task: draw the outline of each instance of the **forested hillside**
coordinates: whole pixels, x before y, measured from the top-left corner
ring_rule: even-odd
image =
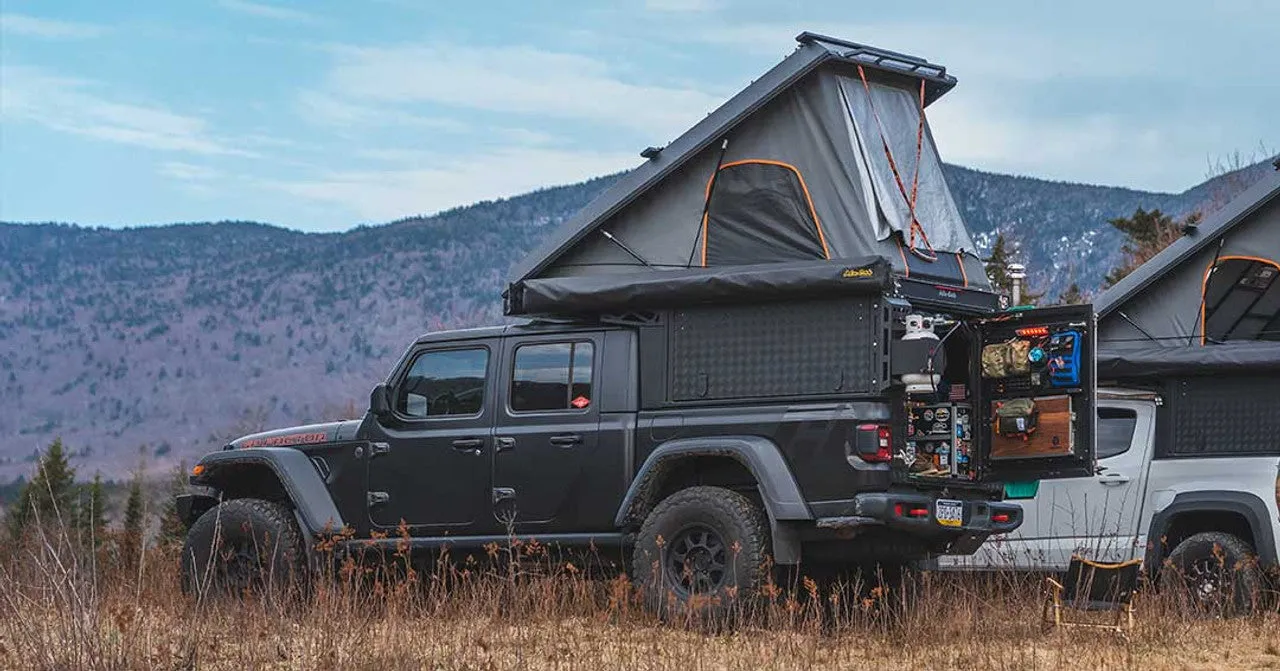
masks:
[[[31,454],[60,434],[82,473],[124,474],[143,457],[156,468],[221,444],[231,435],[258,428],[354,414],[362,411],[368,389],[387,372],[412,337],[425,330],[489,323],[501,319],[500,292],[507,270],[555,227],[607,187],[613,176],[343,233],[308,234],[252,222],[201,223],[118,230],[59,224],[0,224],[0,427],[0,480],[28,471]],[[1005,176],[948,165],[948,179],[980,246],[988,246],[998,230],[1013,242],[1032,271],[1031,283],[1052,297],[1074,280],[1089,290],[1118,259],[1119,237],[1105,222],[1142,206],[1183,214],[1237,186],[1243,178],[1201,185],[1183,194],[1163,194]]]

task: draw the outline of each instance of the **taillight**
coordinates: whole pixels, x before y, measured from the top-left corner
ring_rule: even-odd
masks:
[[[886,425],[870,424],[862,424],[857,427],[857,433],[855,443],[857,456],[866,462],[882,463],[892,461],[892,435],[890,427]]]
[[[1010,515],[1006,513],[999,513],[992,515],[991,520],[996,523],[1007,523],[1010,519]]]

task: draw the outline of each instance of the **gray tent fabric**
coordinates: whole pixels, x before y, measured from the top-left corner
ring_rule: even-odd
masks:
[[[896,274],[946,287],[991,291],[980,260],[943,178],[938,153],[926,123],[919,169],[918,220],[940,258],[935,263],[908,253],[912,227],[908,207],[887,166],[880,129],[866,113],[875,105],[896,161],[909,182],[915,176],[921,81],[925,81],[925,104],[931,103],[955,83],[944,69],[915,58],[834,39],[802,34],[799,50],[636,170],[551,236],[549,243],[515,268],[512,285],[532,280],[609,274],[660,273],[701,265],[705,248],[709,265],[775,263],[802,259],[884,257]],[[762,182],[763,173],[716,188],[704,223],[708,182],[719,166],[785,165],[795,180],[776,170]],[[863,65],[872,94],[863,90],[857,66]],[[794,191],[797,183],[805,193],[801,200]]]
[[[1214,313],[1226,296],[1226,284],[1210,295],[1204,291],[1213,281],[1242,278],[1240,260],[1259,260],[1258,269],[1280,263],[1280,171],[1270,172],[1222,208],[1206,217],[1192,234],[1184,236],[1100,296],[1094,303],[1099,315],[1099,342],[1110,348],[1174,347],[1212,343],[1206,336],[1203,315]],[[1274,329],[1267,320],[1258,326],[1268,307],[1265,302],[1276,295],[1256,293],[1233,300],[1245,300],[1249,305],[1232,307],[1210,322],[1211,329],[1235,311],[1228,328],[1243,316],[1254,315],[1243,327],[1258,329],[1249,337],[1243,329],[1236,338],[1228,334],[1227,341],[1263,335]],[[1216,280],[1208,271],[1216,266],[1223,274]]]
[[[910,240],[911,213],[909,199],[912,191],[916,191],[915,216],[923,229],[933,250],[946,252],[973,251],[973,244],[942,173],[942,164],[926,122],[924,136],[919,138],[921,113],[917,92],[870,82],[865,87],[860,78],[839,77],[839,85],[849,110],[855,133],[864,174],[869,176],[883,217],[878,222],[877,239],[884,240],[896,232]],[[890,166],[889,155],[893,157],[894,166]],[[921,150],[917,157],[917,139]],[[899,175],[894,176],[895,165]]]

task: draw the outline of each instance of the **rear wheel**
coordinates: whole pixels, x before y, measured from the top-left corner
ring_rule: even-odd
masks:
[[[741,494],[724,488],[701,486],[681,490],[662,501],[647,517],[639,533],[633,556],[633,571],[648,606],[666,617],[676,610],[693,611],[712,618],[727,616],[736,604],[755,595],[765,578],[770,544],[766,517],[757,505]]]
[[[1236,616],[1250,613],[1259,605],[1263,587],[1263,573],[1250,546],[1238,537],[1222,532],[1206,532],[1193,535],[1179,543],[1169,555],[1168,562],[1177,575],[1165,575],[1164,580],[1174,579],[1179,581],[1188,605],[1195,613],[1206,616]]]
[[[267,592],[280,592],[296,585],[305,574],[303,537],[290,510],[283,505],[258,499],[236,499],[221,503],[201,515],[189,530],[183,552],[181,567],[182,588],[188,594],[238,596]]]

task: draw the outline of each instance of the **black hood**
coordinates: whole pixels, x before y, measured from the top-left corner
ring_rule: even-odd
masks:
[[[355,438],[361,420],[345,420],[341,421],[284,428],[247,435],[230,442],[225,449],[237,449],[261,447],[284,447],[348,441]]]

